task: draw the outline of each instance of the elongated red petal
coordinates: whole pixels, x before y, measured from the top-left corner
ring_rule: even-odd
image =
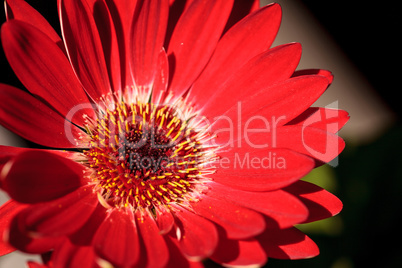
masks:
[[[178,236],[179,245],[183,254],[190,259],[199,261],[210,256],[213,252],[218,242],[218,235],[216,227],[213,223],[208,220],[193,213],[185,209],[178,206],[174,206],[175,210],[175,214],[179,221],[176,223],[180,231],[179,238]]]
[[[174,219],[172,213],[166,208],[162,206],[160,207],[155,208],[156,212],[156,220],[159,230],[160,234],[163,234],[161,235],[168,233],[172,228],[174,224]]]
[[[111,88],[103,50],[100,37],[93,17],[91,14],[89,6],[82,0],[59,0],[59,14],[61,22],[62,33],[69,57],[76,73],[90,97],[98,101],[102,95],[106,95],[111,92]]]
[[[137,20],[134,23],[132,30],[131,42],[132,44],[130,51],[132,53],[131,58],[131,65],[136,85],[140,88],[145,88],[150,89],[157,74],[159,62],[159,55],[164,43],[169,11],[169,5],[167,0],[151,0],[149,1],[143,1],[142,7]]]
[[[270,227],[279,228],[289,228],[306,220],[309,212],[304,204],[299,199],[285,191],[279,190],[268,192],[251,192],[238,190],[221,185],[220,184],[211,182],[209,185],[211,191],[207,194],[219,199],[224,199],[242,206],[262,213],[268,216],[273,222]]]
[[[9,146],[0,145],[0,171],[6,163],[12,158],[14,157],[18,154],[29,149],[25,148]],[[2,182],[1,178],[0,179],[0,189],[1,187]],[[0,177],[1,177],[2,176],[0,172]]]
[[[9,230],[5,233],[4,238],[11,245],[21,251],[29,253],[42,253],[47,252],[55,248],[58,244],[65,239],[62,237],[51,237],[47,236],[43,237],[39,236],[33,237],[31,232],[27,228],[25,224],[26,211],[29,207],[17,214],[12,220]]]
[[[65,52],[64,48],[64,44],[59,36],[53,28],[48,22],[38,11],[33,8],[26,2],[22,0],[5,0],[5,6],[6,10],[7,20],[11,20],[14,19],[26,22],[37,28],[47,35],[47,36]]]
[[[204,268],[204,265],[200,262],[194,262],[187,259],[189,258],[184,257],[180,249],[179,248],[178,241],[169,236],[165,236],[165,241],[168,247],[169,251],[169,255],[170,257],[168,262],[166,266],[166,268],[188,267],[189,268]]]
[[[225,230],[228,238],[235,239],[242,239],[250,237],[260,233],[265,227],[265,223],[262,216],[256,212],[234,204],[234,203],[204,195],[200,201],[192,203],[192,207],[196,213],[214,222]]]
[[[304,223],[316,221],[327,218],[333,216],[337,214],[341,211],[343,206],[341,201],[337,197],[320,187],[316,185],[303,181],[299,181],[283,189],[298,197],[305,204],[308,209],[309,213],[308,217]]]
[[[321,69],[301,69],[303,70],[299,70],[295,71],[292,77],[295,77],[309,75],[316,75],[325,76],[328,80],[330,85],[333,81],[334,77],[332,73],[330,71]]]
[[[130,67],[130,61],[128,56],[131,50],[130,44],[131,28],[133,22],[137,20],[138,14],[137,10],[137,5],[143,1],[133,0],[120,0],[118,1],[105,1],[108,6],[111,15],[113,20],[119,45],[120,59],[122,78],[123,76],[122,85],[123,90],[126,86],[130,87],[134,85],[132,74]]]
[[[80,267],[81,268],[88,268],[101,267],[97,263],[97,258],[92,247],[88,246],[77,246],[72,244],[69,240],[65,240],[59,247],[58,246],[52,255],[53,267],[74,268]]]
[[[33,205],[21,212],[19,223],[24,225],[27,231],[31,233],[48,236],[59,236],[73,233],[81,227],[89,218],[95,209],[98,202],[96,195],[92,191],[91,185],[86,187],[82,187],[71,193],[63,197],[50,202]]]
[[[113,19],[109,9],[105,0],[86,0],[89,5],[93,15],[101,41],[102,46],[104,54],[106,65],[108,72],[112,88],[115,92],[121,90],[122,86],[122,81],[121,58],[119,58],[125,54],[120,55],[119,38],[118,40],[115,26],[116,22]]]
[[[198,89],[194,94],[197,99],[197,104],[202,110],[204,115],[211,117],[223,114],[237,103],[242,100],[258,91],[280,81],[288,79],[293,73],[298,64],[301,54],[301,46],[297,43],[282,45],[271,49],[258,55],[251,59],[235,72],[228,77],[221,86],[213,87],[215,91],[209,91],[211,87],[205,88],[201,95]],[[226,98],[229,93],[232,98]]]
[[[332,133],[316,128],[304,125],[300,126],[286,126],[278,128],[276,135],[276,146],[279,148],[291,148],[296,151],[307,155],[325,163],[329,162],[339,155],[345,147],[345,143],[342,138]]]
[[[5,53],[14,71],[20,80],[30,92],[43,100],[64,116],[68,115],[72,109],[75,109],[74,114],[71,114],[68,119],[81,126],[84,124],[84,114],[94,117],[94,112],[89,104],[89,101],[80,83],[75,75],[67,58],[60,48],[47,36],[39,30],[27,23],[16,20],[12,20],[2,25],[1,31],[2,41]]]
[[[228,239],[221,235],[219,239],[219,243],[217,249],[211,257],[211,259],[220,264],[230,267],[241,267],[254,266],[259,267],[263,266],[267,262],[267,258],[266,254],[257,240],[253,239],[245,240],[234,240]]]
[[[124,209],[113,209],[108,212],[109,214],[102,223],[95,235],[93,245],[96,253],[102,258],[112,263],[112,264],[120,267],[129,266],[136,264],[139,258],[140,249],[137,229],[132,211],[128,208]]]
[[[168,48],[168,53],[170,65],[171,79],[170,89],[174,92],[176,96],[179,96],[188,89],[204,68],[211,56],[222,33],[233,4],[233,0],[219,1],[212,1],[194,0],[189,6],[179,20],[172,35]]]
[[[306,235],[297,229],[293,228],[283,230],[271,229],[267,228],[257,239],[265,251],[268,257],[279,259],[302,259],[314,257],[319,254],[319,250],[316,244]]]
[[[86,246],[92,245],[92,242],[95,235],[98,229],[106,217],[106,209],[100,204],[98,204],[96,208],[93,212],[89,219],[87,221],[79,230],[69,236],[70,241],[75,245]]]
[[[281,10],[279,4],[274,4],[265,7],[255,13],[251,14],[238,23],[225,34],[219,42],[213,55],[207,66],[193,86],[192,93],[196,95],[198,105],[202,106],[204,100],[207,100],[203,94],[207,96],[221,87],[228,78],[250,60],[257,55],[267,50],[271,45],[279,28],[281,17]],[[235,0],[235,6],[239,2]],[[197,97],[200,96],[201,100]]]
[[[231,14],[229,18],[225,28],[225,32],[229,29],[235,24],[242,19],[247,15],[259,9],[260,5],[260,0],[238,0],[234,2],[234,5],[232,9]]]
[[[12,200],[10,200],[0,206],[0,219],[1,217],[0,226],[0,256],[13,252],[16,249],[10,245],[3,239],[6,231],[9,229],[9,226],[13,217],[19,212],[26,207],[26,205],[20,204]]]
[[[287,123],[302,113],[312,105],[326,89],[328,85],[328,80],[322,76],[302,76],[279,82],[272,86],[260,88],[257,92],[252,93],[236,104],[229,109],[221,116],[223,120],[219,120],[219,117],[212,127],[213,131],[224,127],[227,123],[226,118],[231,118],[237,122],[237,127],[242,129],[245,135],[248,130],[269,128],[272,133],[277,128]]]
[[[216,182],[230,186],[239,189],[249,191],[269,191],[279,189],[292,183],[298,180],[304,176],[314,168],[314,162],[311,158],[288,149],[258,149],[248,145],[244,142],[241,148],[231,148],[219,153],[220,157],[219,162],[215,164],[218,168],[215,174],[211,175]]]
[[[75,190],[81,186],[83,182],[81,180],[85,167],[68,159],[62,157],[48,152],[28,150],[19,154],[11,160],[3,170],[0,178],[3,189],[15,200],[22,203],[36,203],[54,200],[67,194]]]
[[[135,214],[137,224],[142,240],[143,248],[145,251],[142,256],[139,266],[153,268],[164,267],[168,261],[169,257],[169,252],[164,239],[159,233],[156,223],[153,218],[147,211],[142,212],[138,211]],[[154,256],[158,256],[157,258]]]
[[[154,101],[154,103],[162,103],[164,102],[164,98],[168,84],[169,74],[169,70],[168,59],[165,50],[162,48],[159,54],[157,68],[156,75],[152,89],[152,98]]]
[[[76,148],[76,139],[79,135],[80,130],[62,117],[56,112],[29,94],[16,88],[6,85],[0,84],[0,99],[4,101],[0,108],[0,121],[3,126],[24,138],[45,146],[59,148]]]
[[[336,109],[323,108],[319,107],[311,107],[287,124],[292,125],[297,125],[313,127],[317,128],[333,133],[337,133],[346,123],[350,118],[349,114],[345,111]]]

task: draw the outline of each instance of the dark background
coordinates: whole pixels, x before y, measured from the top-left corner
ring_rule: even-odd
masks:
[[[321,267],[343,268],[366,267],[402,267],[402,247],[401,243],[402,207],[402,130],[400,122],[402,111],[399,92],[402,88],[397,81],[400,77],[400,16],[401,11],[397,2],[383,4],[379,2],[357,1],[336,1],[300,0],[330,34],[343,51],[364,75],[374,88],[382,100],[398,116],[395,124],[380,137],[370,143],[362,145],[348,145],[338,161],[342,164],[331,171],[337,182],[336,194],[344,203],[344,209],[337,219],[342,225],[341,231],[333,232],[316,232],[312,231],[308,234],[316,241],[321,250],[320,256],[309,260],[291,261],[269,260],[268,267]],[[27,1],[44,15],[58,31],[59,26],[56,8],[56,1],[44,0]],[[1,71],[0,82],[23,88],[11,70],[1,49],[0,55]],[[1,24],[6,20],[1,9]]]

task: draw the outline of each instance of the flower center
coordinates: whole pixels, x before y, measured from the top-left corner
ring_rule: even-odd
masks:
[[[173,202],[186,202],[196,198],[199,193],[206,175],[211,173],[211,170],[203,166],[214,157],[210,150],[205,147],[203,143],[208,134],[204,131],[197,131],[191,127],[190,119],[180,114],[178,109],[165,105],[158,106],[153,104],[137,102],[129,105],[125,103],[115,104],[113,109],[106,109],[89,130],[91,139],[90,149],[84,152],[88,159],[89,166],[93,171],[91,177],[101,198],[109,205],[119,207],[131,205],[133,209],[142,208],[151,208]]]

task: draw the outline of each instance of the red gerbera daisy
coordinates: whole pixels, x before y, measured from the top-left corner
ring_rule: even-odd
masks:
[[[0,232],[5,238],[0,245],[0,253],[5,254],[16,249],[33,253],[52,252],[49,267],[93,267],[109,263],[116,267],[198,267],[201,259],[208,258],[227,266],[263,265],[269,257],[289,259],[307,258],[319,254],[315,243],[293,226],[337,215],[343,205],[337,198],[320,187],[299,180],[315,167],[336,157],[345,145],[336,133],[348,119],[347,112],[309,107],[325,90],[332,81],[332,74],[322,70],[295,71],[301,54],[301,45],[294,43],[270,48],[280,23],[281,11],[279,5],[274,4],[258,9],[258,1],[166,0],[121,1],[103,0],[59,0],[58,5],[63,41],[40,14],[22,0],[6,0],[7,22],[2,26],[1,35],[4,50],[12,68],[29,92],[5,85],[0,85],[0,123],[15,133],[47,149],[31,149],[2,146],[0,157],[0,186],[13,198],[0,208]]]

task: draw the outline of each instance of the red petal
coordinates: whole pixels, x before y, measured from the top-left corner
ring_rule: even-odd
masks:
[[[308,208],[309,214],[308,218],[303,222],[305,223],[315,221],[327,218],[333,216],[337,214],[341,211],[343,206],[341,201],[337,197],[318,186],[304,181],[299,181],[284,189],[286,191],[298,197],[306,206]]]
[[[227,201],[217,199],[204,195],[200,201],[191,203],[193,210],[198,214],[214,222],[225,230],[229,239],[244,239],[259,234],[265,227],[265,223],[262,216],[256,212],[239,206]]]
[[[139,258],[140,249],[137,229],[131,209],[127,208],[125,209],[112,209],[108,212],[109,214],[102,223],[95,235],[93,245],[97,254],[102,258],[110,262],[114,265],[127,267],[136,264]]]
[[[152,98],[154,103],[163,103],[164,101],[163,97],[166,92],[166,91],[168,84],[169,74],[169,70],[168,59],[165,50],[162,48],[159,55],[157,68],[156,75],[152,90]]]
[[[222,121],[219,116],[212,126],[213,131],[218,130],[226,126],[227,122],[227,118],[231,118],[232,120],[237,122],[238,128],[244,130],[244,136],[251,129],[264,129],[268,128],[272,133],[278,127],[283,125],[299,115],[314,103],[326,89],[328,85],[328,81],[325,77],[319,76],[303,76],[286,80],[269,87],[264,87],[244,98],[241,102],[237,103],[225,112],[222,116]]]
[[[219,42],[213,55],[205,70],[202,73],[193,86],[192,92],[195,96],[198,105],[202,107],[205,101],[209,100],[211,94],[216,92],[232,74],[236,72],[246,63],[252,58],[265,51],[270,47],[277,33],[281,19],[281,7],[277,4],[273,4],[265,7],[245,18],[226,33]],[[239,2],[235,1],[235,6]]]
[[[59,0],[59,14],[61,22],[62,33],[69,57],[76,73],[90,97],[98,101],[102,95],[107,95],[111,90],[108,73],[101,41],[94,19],[91,14],[89,6],[81,0]]]
[[[303,177],[314,168],[314,162],[311,158],[296,152],[286,149],[256,149],[244,143],[240,148],[231,148],[226,151],[219,152],[220,157],[216,174],[210,175],[215,181],[238,189],[249,191],[269,191],[278,189],[287,186]]]
[[[31,93],[42,99],[60,113],[61,115],[66,116],[73,108],[76,112],[67,119],[74,121],[77,125],[84,125],[84,120],[83,115],[86,114],[93,117],[94,113],[90,105],[87,97],[72,69],[68,60],[60,48],[56,46],[52,40],[42,32],[27,23],[16,20],[12,20],[2,25],[1,34],[5,53],[14,71],[20,80]],[[84,105],[82,107],[77,105]]]
[[[233,125],[229,128],[224,129],[219,132],[213,134],[218,134],[214,141],[217,145],[224,146],[223,150],[228,149],[228,157],[233,158],[237,152],[239,158],[244,161],[244,157],[247,153],[247,149],[251,147],[251,152],[264,149],[268,151],[273,148],[275,149],[286,148],[299,153],[304,154],[325,163],[329,162],[339,155],[345,146],[344,142],[338,135],[307,125],[288,125],[275,127],[275,122],[272,127],[268,121],[262,130],[260,126],[254,128],[253,124],[247,126],[247,133],[239,138],[234,138],[233,129]],[[220,156],[224,152],[219,152]],[[258,122],[256,119],[253,123]],[[279,125],[277,120],[276,125]],[[287,164],[286,160],[284,162]]]
[[[70,123],[53,110],[40,101],[36,99],[29,94],[23,91],[13,87],[0,84],[0,99],[3,101],[0,107],[0,121],[3,126],[17,134],[27,139],[39,144],[50,147],[61,148],[76,148],[76,139],[79,135],[80,130]]]
[[[250,60],[235,72],[228,77],[220,86],[214,87],[208,84],[208,88],[214,88],[214,94],[210,94],[211,91],[204,89],[202,96],[197,95],[197,102],[203,110],[204,115],[211,117],[224,114],[229,109],[235,105],[240,101],[251,95],[280,81],[288,79],[293,73],[299,61],[301,54],[301,46],[297,42],[276,47],[269,50],[256,56]],[[229,93],[232,98],[226,98]],[[196,92],[194,94],[200,94]],[[205,102],[206,104],[202,107]]]
[[[23,209],[27,206],[26,205],[20,204],[12,200],[9,200],[0,207],[0,220],[1,218],[0,225],[0,256],[13,252],[16,249],[11,246],[3,240],[5,233],[8,229],[12,219],[18,213]]]
[[[113,86],[114,91],[120,91],[122,87],[121,61],[120,56],[120,51],[119,44],[115,27],[115,23],[111,15],[108,7],[105,0],[86,0],[91,8],[100,38],[110,79]]]
[[[218,234],[215,225],[211,222],[185,209],[175,205],[171,205],[175,208],[175,215],[178,219],[177,224],[180,233],[177,238],[179,242],[179,245],[183,254],[191,260],[195,261],[195,260],[199,261],[210,256],[213,252],[218,242]]]
[[[22,203],[36,203],[48,201],[58,198],[70,193],[83,185],[81,180],[85,167],[75,162],[57,155],[43,151],[38,151],[28,150],[21,153],[11,160],[2,171],[1,176],[1,181],[3,189],[15,200]]]
[[[131,39],[131,47],[130,52],[132,52],[131,58],[132,70],[136,85],[140,88],[152,88],[152,85],[158,70],[159,56],[161,50],[163,46],[167,24],[169,11],[169,5],[167,1],[153,0],[143,2],[138,19],[134,22]]]
[[[91,245],[94,237],[98,229],[106,217],[106,211],[104,207],[100,204],[98,204],[96,208],[86,223],[76,232],[69,236],[70,241],[74,244],[77,245],[86,246]]]
[[[319,250],[316,244],[306,235],[294,227],[289,229],[282,230],[272,229],[266,229],[260,236],[256,237],[265,251],[268,257],[279,259],[302,259],[314,257],[319,254]]]
[[[20,217],[19,223],[23,225],[29,233],[47,236],[57,236],[70,234],[78,230],[89,218],[95,209],[98,202],[96,195],[92,191],[92,186],[88,186],[86,187],[82,187],[75,191],[63,197],[50,202],[38,204],[30,206],[20,213],[19,217]]]
[[[233,4],[233,0],[219,1],[212,1],[194,0],[180,18],[173,32],[168,48],[169,60],[171,64],[170,68],[172,77],[171,81],[170,88],[178,97],[187,90],[198,76],[209,60],[218,42],[230,13]]]
[[[308,155],[325,163],[329,162],[339,155],[345,147],[345,143],[342,138],[332,133],[306,125],[300,126],[286,126],[278,128],[276,135],[276,146],[280,148],[290,148],[298,152]]]
[[[323,76],[327,78],[329,82],[330,85],[333,81],[334,76],[333,75],[330,71],[319,69],[302,69],[304,70],[299,70],[295,71],[292,77],[295,77],[309,75],[318,75]]]
[[[223,236],[219,237],[219,243],[217,249],[211,257],[212,260],[216,262],[225,266],[232,267],[245,267],[249,266],[256,267],[260,267],[264,265],[267,261],[267,257],[264,251],[258,241],[254,239],[244,240],[234,240],[228,239]]]
[[[260,5],[260,1],[258,0],[238,0],[234,2],[234,7],[233,5],[232,11],[225,28],[225,32],[229,29],[236,23],[242,19],[247,15],[259,9]]]
[[[324,108],[318,107],[311,107],[287,124],[294,125],[307,126],[317,128],[333,133],[337,133],[346,123],[350,119],[349,114],[345,111],[341,110]]]
[[[169,236],[165,236],[165,241],[169,250],[169,257],[170,255],[169,261],[166,266],[166,268],[189,267],[187,268],[204,268],[204,265],[200,262],[193,262],[184,257],[180,249],[179,248],[177,239],[173,239]]]
[[[308,211],[305,205],[297,198],[293,195],[286,192],[287,191],[280,190],[268,192],[250,192],[233,189],[216,183],[209,183],[210,190],[207,194],[219,199],[224,199],[242,206],[249,208],[267,215],[271,220],[270,225],[272,224],[276,228],[288,228],[303,222],[308,216]]]
[[[155,221],[151,215],[146,211],[142,212],[138,211],[135,214],[137,225],[142,239],[142,243],[145,249],[145,251],[141,259],[140,267],[149,267],[151,268],[164,267],[168,261],[169,257],[169,253],[164,238],[159,233],[159,231]]]
[[[97,258],[92,247],[86,247],[73,245],[69,240],[65,240],[65,242],[61,244],[61,246],[55,249],[52,255],[53,267],[74,268],[88,268],[101,267],[96,264]]]
[[[61,39],[54,29],[40,13],[29,5],[29,4],[22,0],[6,0],[5,6],[6,10],[7,20],[11,20],[14,19],[26,22],[37,28],[47,35],[48,37],[64,51],[64,46]]]
[[[29,207],[23,210],[14,217],[10,225],[10,228],[6,234],[5,232],[5,240],[9,242],[12,246],[24,252],[31,253],[43,253],[53,249],[65,238],[61,237],[47,237],[36,236],[31,233],[27,228],[25,224],[26,213],[25,212],[31,208]]]
[[[0,171],[6,163],[12,158],[17,155],[17,154],[30,149],[24,148],[9,146],[0,145]],[[0,172],[0,188],[1,186],[1,176],[2,176]]]
[[[44,264],[40,264],[32,261],[28,261],[27,264],[29,268],[48,268],[48,266]]]
[[[117,1],[106,1],[111,15],[113,20],[119,45],[120,56],[121,66],[121,71],[123,78],[122,84],[122,88],[128,86],[130,87],[134,85],[132,74],[130,69],[129,62],[127,55],[129,55],[131,49],[130,45],[131,27],[133,23],[137,18],[138,14],[138,11],[135,12],[138,6],[136,5],[144,1],[130,0],[121,0]]]
[[[164,234],[169,233],[172,228],[174,224],[174,219],[172,213],[166,208],[162,206],[155,208],[156,212],[156,221],[159,229],[159,233],[163,235]]]

